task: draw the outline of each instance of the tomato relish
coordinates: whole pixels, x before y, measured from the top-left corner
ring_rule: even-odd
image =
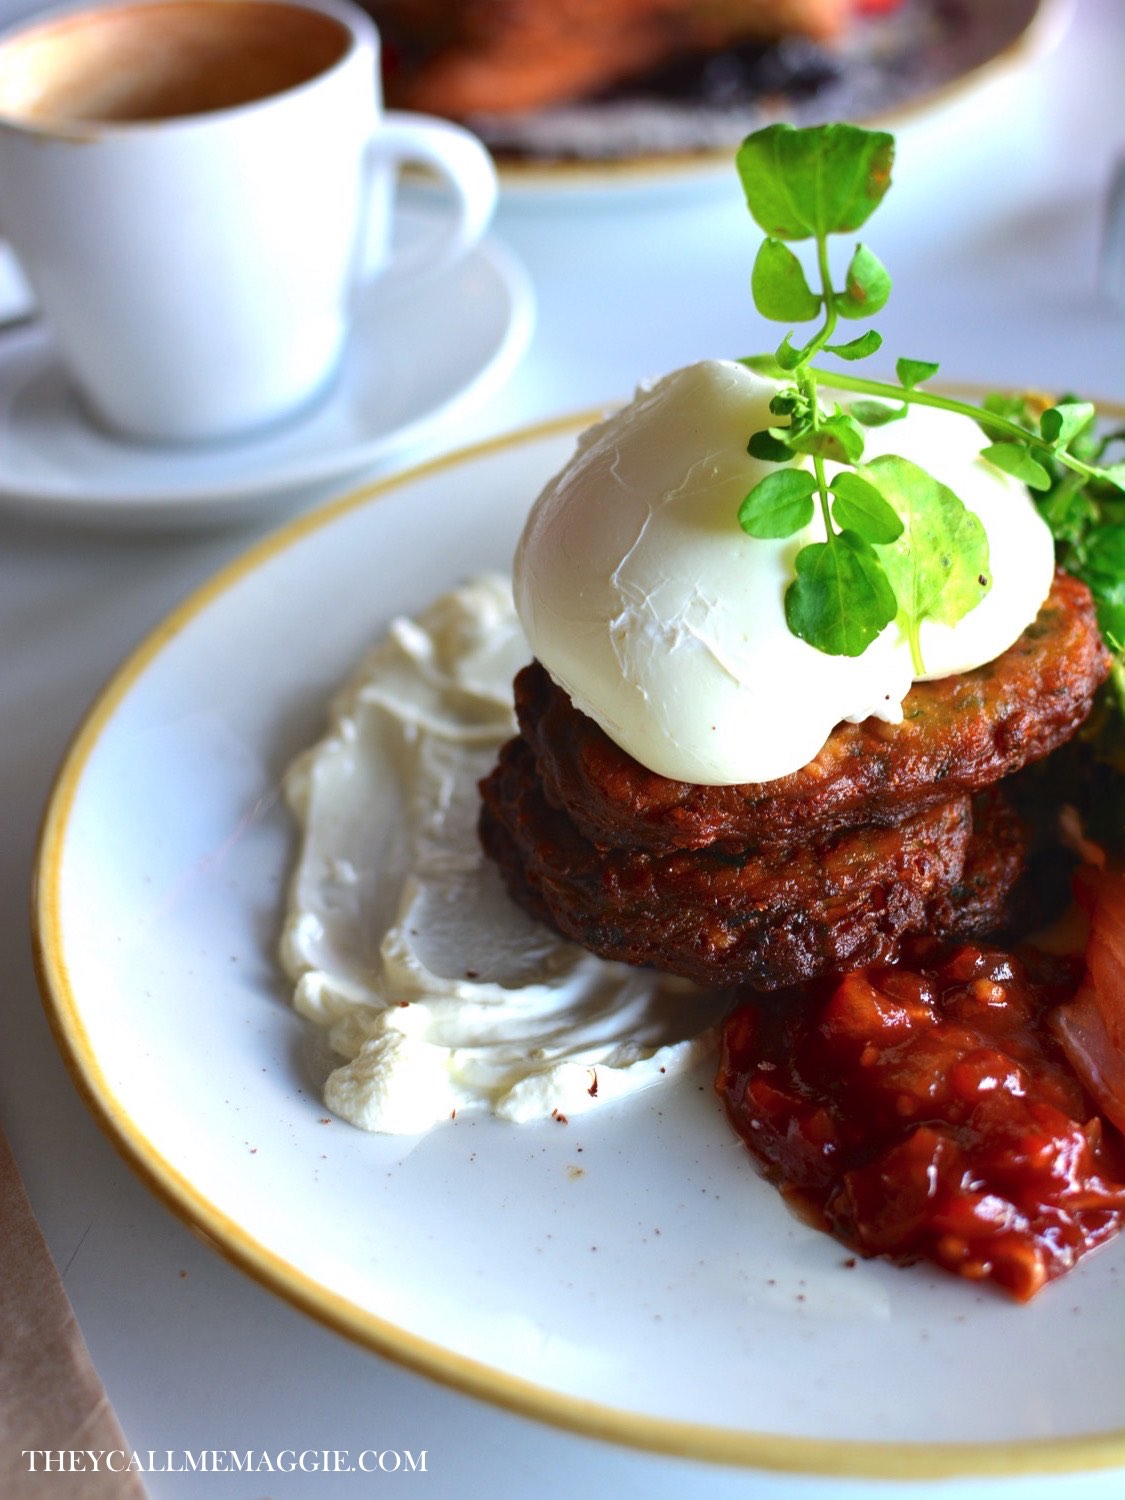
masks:
[[[1077,991],[1083,965],[1025,949],[1015,954],[976,944],[950,944],[919,938],[895,965],[869,967],[816,988],[757,998],[733,1011],[726,1024],[717,1087],[734,1128],[796,1207],[861,1254],[910,1261],[926,1258],[965,1278],[992,1282],[1022,1302],[1071,1268],[1082,1254],[1114,1235],[1125,1220],[1125,1146],[1113,1128],[1102,1121],[1047,1024],[1048,1015]]]

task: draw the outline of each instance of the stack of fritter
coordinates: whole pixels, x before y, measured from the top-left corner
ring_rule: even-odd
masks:
[[[1003,656],[975,670],[911,688],[899,725],[873,720],[839,724],[816,759],[792,775],[758,785],[704,786],[666,779],[644,769],[582,714],[536,662],[515,679],[520,735],[508,743],[482,788],[481,839],[520,905],[602,957],[650,966],[709,985],[771,989],[893,958],[908,933],[979,934],[1001,927],[1026,854],[1022,823],[999,782],[1068,741],[1087,716],[1109,666],[1087,588],[1060,570],[1038,618]]]

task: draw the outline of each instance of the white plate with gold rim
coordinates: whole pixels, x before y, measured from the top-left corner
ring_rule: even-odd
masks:
[[[638,1447],[730,1463],[830,1474],[915,1477],[1087,1470],[1125,1462],[1125,1330],[1120,1315],[1125,1236],[1025,1307],[932,1270],[851,1260],[837,1243],[794,1219],[729,1132],[711,1088],[711,1068],[566,1124],[511,1125],[480,1115],[455,1119],[418,1139],[369,1136],[331,1119],[318,1098],[301,1027],[274,958],[295,835],[277,789],[291,756],[321,733],[328,697],[392,614],[415,611],[460,579],[506,565],[525,511],[541,483],[567,458],[583,417],[552,424],[427,465],[303,518],[244,556],[178,609],[125,663],[83,722],[47,809],[37,875],[33,932],[47,1010],[72,1073],[101,1123],[153,1190],[254,1278],[362,1344],[446,1383],[547,1422]]]

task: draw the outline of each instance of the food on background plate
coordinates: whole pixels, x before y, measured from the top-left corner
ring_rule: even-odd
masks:
[[[509,183],[554,187],[620,184],[622,171],[653,166],[659,180],[666,169],[720,168],[747,133],[774,119],[806,124],[833,119],[871,120],[924,102],[1012,53],[1035,23],[1042,0],[710,0],[435,0],[363,0],[382,30],[384,91],[391,107],[420,109],[467,123],[509,171]]]
[[[512,1119],[562,1118],[697,1060],[739,984],[718,1081],[731,1120],[785,1188],[864,1254],[921,1255],[1025,1298],[1119,1228],[1125,1209],[1120,1136],[1121,889],[1099,875],[1089,961],[1026,947],[1028,886],[1039,888],[1039,860],[1068,875],[1064,845],[1100,859],[1122,828],[1097,824],[1102,785],[1120,774],[1125,675],[1098,633],[1125,634],[1120,558],[1121,481],[1087,403],[992,398],[977,408],[927,388],[937,366],[901,359],[889,384],[851,373],[880,343],[874,330],[843,339],[839,322],[874,316],[890,294],[888,273],[862,244],[834,287],[827,239],[860,228],[889,185],[893,140],[884,134],[836,126],[756,132],[738,158],[749,207],[768,235],[753,268],[754,300],[765,317],[820,325],[801,345],[789,333],[773,356],[703,363],[665,378],[588,434],[532,511],[517,556],[515,592],[527,645],[499,584],[478,582],[415,621],[400,621],[338,705],[324,774],[306,757],[289,780],[307,834],[285,941],[300,1010],[326,1027],[341,1063],[328,1082],[332,1106],[366,1128],[416,1130],[467,1107],[489,1106]],[[588,964],[594,1008],[540,1005],[539,995],[578,962]],[[357,944],[334,976],[323,961],[339,914]],[[428,784],[387,815],[403,768],[423,768]],[[471,844],[473,774],[482,775],[484,864]],[[822,284],[814,293],[790,241],[813,240]],[[357,892],[356,867],[393,867],[389,888]],[[517,726],[502,679],[522,655],[541,658],[516,673]],[[389,1086],[385,1064],[401,1054],[415,1070]],[[357,809],[384,799],[374,831]],[[940,1203],[917,1188],[949,1178]]]
[[[502,114],[538,108],[594,94],[682,58],[713,53],[741,43],[799,36],[827,43],[839,39],[858,13],[894,8],[896,0],[762,0],[586,0],[366,0],[380,26],[388,49],[387,92],[391,106],[435,112],[465,121],[478,113]]]

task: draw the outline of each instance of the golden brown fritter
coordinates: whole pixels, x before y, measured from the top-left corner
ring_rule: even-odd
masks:
[[[863,823],[892,824],[994,783],[1063,744],[1089,714],[1094,695],[1108,673],[1109,657],[1098,631],[1092,599],[1086,586],[1060,570],[1039,616],[1010,649],[990,663],[966,673],[913,686],[905,701],[903,722],[891,725],[875,719],[838,725],[817,757],[801,770],[770,782],[715,787],[667,779],[645,769],[618,747],[534,663],[516,678],[516,703],[521,732],[534,753],[546,796],[593,842],[654,852],[722,845],[741,850],[791,846]]]
[[[887,828],[868,825],[809,842],[795,850],[746,855],[716,849],[657,853],[598,846],[582,836],[563,811],[547,803],[532,753],[525,741],[518,737],[503,748],[498,766],[482,784],[481,838],[486,852],[498,863],[514,898],[539,918],[602,957],[653,967],[711,986],[749,985],[767,990],[893,957],[904,934],[938,928],[960,934],[991,928],[1001,921],[1007,897],[1022,864],[1023,844],[1018,821],[995,793],[972,806],[968,797],[955,798]]]

